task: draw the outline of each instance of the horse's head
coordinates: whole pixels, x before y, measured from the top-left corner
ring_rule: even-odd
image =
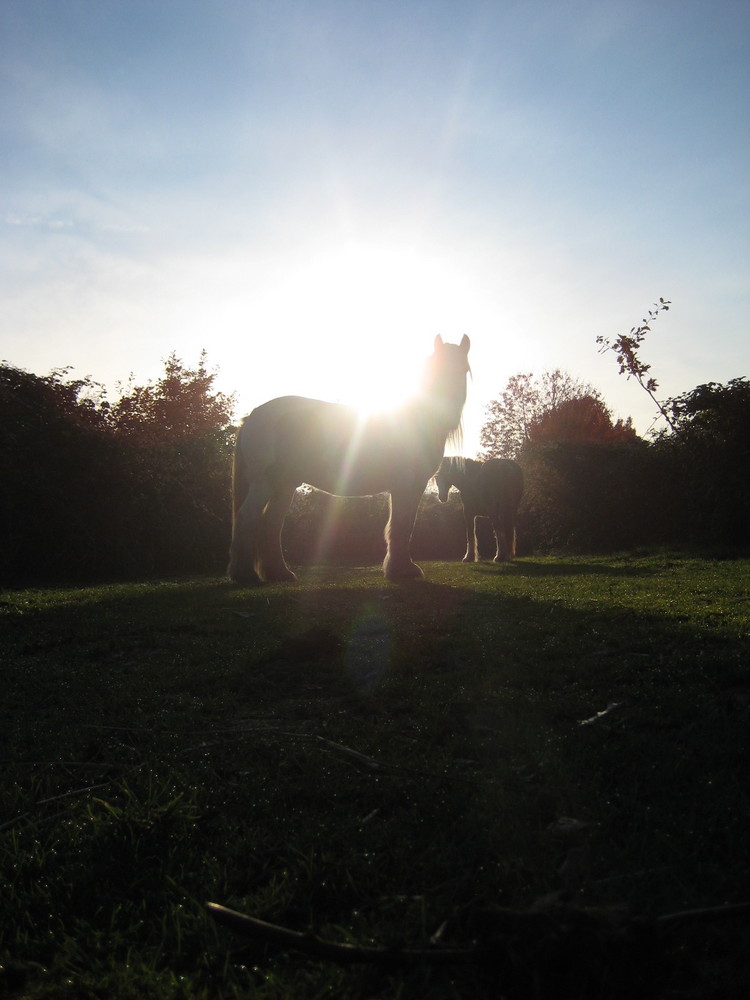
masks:
[[[466,378],[470,371],[468,356],[470,345],[469,337],[464,335],[459,345],[444,343],[441,336],[437,335],[434,342],[434,352],[427,361],[422,386],[422,396],[429,400],[435,414],[446,430],[451,431],[459,426],[466,397]]]
[[[449,491],[452,484],[448,464],[444,458],[434,478],[438,493],[438,498],[440,503],[446,503],[448,498]]]
[[[455,486],[460,490],[463,484],[465,468],[467,460],[459,456],[447,456],[442,459],[441,464],[434,478],[438,493],[438,498],[441,503],[447,502],[451,486]]]
[[[471,344],[468,335],[463,335],[460,345],[446,344],[438,333],[434,341],[434,352],[430,360],[434,363],[435,367],[447,371],[451,371],[455,374],[465,375],[471,371],[468,361],[468,355]]]

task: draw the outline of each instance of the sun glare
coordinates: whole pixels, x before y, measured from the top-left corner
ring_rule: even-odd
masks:
[[[287,367],[288,390],[345,403],[367,414],[392,409],[405,402],[418,386],[425,358],[430,354],[436,333],[456,343],[467,330],[467,303],[471,298],[458,269],[450,269],[444,261],[411,246],[351,242],[316,252],[303,261],[285,268],[277,283],[272,308],[264,325],[284,348],[293,373]]]

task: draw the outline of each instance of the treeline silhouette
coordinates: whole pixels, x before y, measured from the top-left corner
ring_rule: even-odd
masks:
[[[729,553],[745,551],[750,543],[750,383],[743,376],[723,385],[710,382],[668,401],[670,427],[650,442],[633,434],[581,433],[581,424],[568,433],[532,435],[517,457],[525,472],[526,488],[520,512],[521,551],[604,552],[646,545],[673,545],[720,549]]]
[[[64,370],[40,377],[4,364],[0,368],[0,457],[3,467],[0,503],[3,537],[0,558],[0,577],[4,585],[66,580],[81,581],[217,570],[228,547],[233,399],[213,390],[214,375],[207,370],[204,355],[195,369],[186,368],[174,354],[167,359],[161,379],[145,386],[127,385],[118,403],[110,404],[102,387],[88,379],[70,380]]]
[[[116,403],[108,402],[105,389],[88,379],[71,379],[67,370],[40,377],[3,363],[0,367],[0,514],[2,521],[0,581],[4,586],[224,572],[231,529],[231,471],[234,399],[217,391],[203,355],[193,369],[171,355],[159,380],[144,386],[127,385]],[[648,443],[632,433],[600,436],[571,431],[571,419],[545,422],[545,432],[528,440],[518,456],[527,484],[520,511],[519,554],[558,552],[606,552],[646,545],[706,545],[732,552],[747,550],[750,538],[750,382],[741,377],[723,385],[709,383],[671,401],[673,424],[669,432]],[[387,515],[387,497],[340,499],[304,489],[299,490],[285,526],[284,545],[291,564],[342,562],[365,565],[379,562],[384,555],[383,530]],[[459,559],[464,551],[463,519],[456,494],[443,506],[431,490],[422,499],[412,547],[417,559]]]

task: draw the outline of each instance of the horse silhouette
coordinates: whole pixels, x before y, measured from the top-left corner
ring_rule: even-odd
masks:
[[[470,341],[465,335],[459,345],[445,344],[439,335],[425,367],[421,384],[413,398],[394,412],[365,417],[344,405],[298,396],[281,396],[259,406],[245,418],[237,434],[233,474],[233,530],[228,571],[230,579],[243,584],[295,580],[295,575],[285,562],[281,545],[282,526],[297,487],[304,484],[337,496],[365,496],[390,492],[389,517],[385,533],[387,550],[383,566],[386,579],[422,577],[422,571],[411,559],[410,542],[419,503],[427,484],[441,463],[447,439],[458,434],[465,399]]]
[[[491,459],[481,462],[461,457],[451,456],[443,459],[435,478],[440,502],[446,503],[451,485],[461,493],[466,529],[467,547],[462,562],[471,562],[480,560],[476,531],[476,517],[489,517],[496,540],[495,562],[514,558],[516,551],[516,517],[523,489],[523,474],[517,463],[509,459]]]

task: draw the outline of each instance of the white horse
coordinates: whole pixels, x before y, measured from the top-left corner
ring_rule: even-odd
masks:
[[[476,518],[482,515],[490,519],[496,542],[495,562],[514,558],[516,549],[516,516],[523,490],[523,475],[521,469],[515,461],[508,459],[490,459],[484,462],[452,456],[443,459],[435,478],[440,502],[446,503],[451,485],[460,490],[465,520],[467,546],[463,562],[479,561],[479,553],[476,535]]]
[[[420,389],[411,401],[392,413],[361,418],[352,407],[298,396],[282,396],[260,405],[245,418],[237,435],[233,480],[233,531],[228,572],[230,579],[243,584],[292,580],[296,578],[285,562],[281,546],[282,527],[296,489],[304,483],[322,491],[339,496],[366,496],[390,492],[390,515],[385,534],[387,549],[383,567],[387,579],[422,577],[422,571],[411,559],[410,542],[419,502],[431,477],[439,467],[448,437],[459,429],[466,393],[470,339],[465,335],[459,345],[445,344],[439,335],[426,365]]]

